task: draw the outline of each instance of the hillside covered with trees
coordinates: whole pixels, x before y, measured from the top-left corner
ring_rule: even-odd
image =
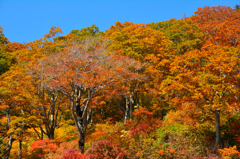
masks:
[[[223,6],[199,8],[192,17],[184,17],[178,20],[174,19],[157,23],[139,24],[117,22],[103,33],[95,24],[86,28],[73,30],[65,36],[61,36],[62,30],[57,27],[52,27],[49,32],[40,39],[25,44],[14,42],[9,42],[4,33],[4,29],[0,27],[0,149],[0,158],[38,159],[75,159],[79,158],[92,159],[124,159],[193,158],[197,159],[206,158],[214,159],[227,158],[235,159],[240,158],[240,35],[240,11],[238,5],[234,8]]]

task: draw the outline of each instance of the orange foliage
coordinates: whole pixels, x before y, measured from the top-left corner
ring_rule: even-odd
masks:
[[[164,155],[164,149],[163,151],[162,149],[157,152],[162,156]]]
[[[135,117],[133,121],[129,121],[125,126],[131,129],[131,135],[133,136],[137,134],[146,133],[148,133],[152,131],[162,123],[153,118],[152,114],[154,113],[150,112],[144,108],[141,108],[141,109],[135,111],[133,114]]]
[[[192,16],[192,20],[207,34],[209,39],[207,40],[214,44],[217,44],[231,46],[238,46],[240,43],[240,16],[239,12],[234,12],[234,9],[224,6],[218,6],[212,7],[206,6],[202,8],[200,8],[196,11],[194,16]]]
[[[51,152],[55,152],[56,151],[58,147],[54,142],[54,140],[45,139],[43,140],[38,140],[34,142],[31,144],[31,148],[29,150],[31,151],[36,150],[40,150],[39,156],[42,157],[46,154]]]
[[[26,45],[22,44],[23,43],[13,42],[9,42],[7,45],[7,51],[9,52],[13,52],[19,50],[26,49],[27,48]]]
[[[58,27],[54,27],[56,26],[52,27],[51,28],[48,34],[44,35],[45,38],[49,38],[53,37],[58,33],[63,33],[61,29]]]
[[[240,158],[240,152],[238,151],[236,146],[231,147],[222,149],[219,149],[219,153],[222,155],[223,159],[226,159],[235,158],[237,158],[235,159]]]

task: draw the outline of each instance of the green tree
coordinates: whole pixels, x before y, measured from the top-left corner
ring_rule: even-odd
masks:
[[[175,19],[171,19],[168,21],[161,22],[148,24],[151,28],[158,30],[165,33],[165,34],[173,43],[171,47],[175,49],[175,53],[178,54],[183,54],[188,51],[201,48],[203,43],[203,39],[202,41],[204,35],[203,33],[199,31],[199,29],[190,19],[186,18],[184,19],[177,20]]]
[[[82,30],[76,29],[71,31],[72,34],[74,34],[79,37],[79,40],[84,40],[88,37],[92,37],[97,36],[104,35],[104,32],[100,31],[99,32],[99,27],[94,24],[92,26],[81,29]]]
[[[4,28],[3,30],[0,25],[0,75],[7,71],[8,69],[9,71],[9,64],[10,58],[7,56],[6,51],[6,47],[9,41],[8,40],[3,33]]]
[[[236,5],[234,8],[235,11],[239,11],[240,9],[240,5]]]

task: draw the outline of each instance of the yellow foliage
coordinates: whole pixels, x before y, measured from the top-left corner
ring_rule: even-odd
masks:
[[[56,128],[55,134],[58,141],[61,142],[75,139],[77,136],[77,130],[76,126],[65,124],[64,125],[57,129]]]

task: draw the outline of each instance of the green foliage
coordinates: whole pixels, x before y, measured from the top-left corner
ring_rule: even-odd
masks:
[[[3,141],[4,137],[0,137],[0,159],[3,159],[4,154],[5,155],[7,142],[6,140],[5,142]]]
[[[71,31],[71,33],[77,36],[78,38],[79,36],[79,40],[86,40],[84,39],[97,36],[101,36],[105,34],[103,33],[105,32],[99,31],[99,27],[94,24],[92,26],[81,29],[82,30],[76,29]]]
[[[5,72],[9,70],[10,64],[9,66],[10,62],[10,58],[6,55],[7,54],[0,51],[0,75],[1,75]]]
[[[221,140],[225,142],[223,143],[227,146],[225,147],[235,146],[239,147],[240,145],[240,112],[237,113],[226,118],[226,121],[221,127],[223,131],[223,134]]]
[[[171,125],[165,130],[161,128],[160,127],[157,131],[158,136],[158,140],[157,140],[159,144],[164,144],[162,143],[166,142],[167,138],[168,140],[170,136],[179,136],[179,137],[183,136],[184,130],[185,130],[183,125],[177,124],[173,124],[175,125]]]
[[[234,7],[235,11],[239,11],[240,9],[240,5],[237,5]]]
[[[176,54],[183,54],[188,51],[196,49],[200,49],[202,46],[203,42],[202,40],[204,35],[199,29],[191,20],[187,19],[182,19],[178,20],[174,19],[169,19],[171,20],[167,21],[155,23],[147,24],[152,28],[158,30],[165,33],[165,34],[173,43],[173,45],[171,47],[175,49]]]
[[[129,139],[129,146],[127,147],[128,157],[131,158],[146,159],[156,159],[160,157],[158,153],[158,151],[160,147],[158,143],[156,142],[154,133],[152,134],[139,134],[136,139],[136,134],[134,137],[130,138]]]
[[[7,47],[5,46],[7,45],[9,41],[8,40],[3,33],[4,28],[3,30],[0,25],[0,75],[1,75],[5,72],[9,70],[10,64],[9,66],[10,62],[10,57],[7,55],[6,50]]]
[[[173,157],[187,158],[191,158],[191,156],[204,156],[205,152],[204,137],[203,135],[196,125],[192,125],[192,122],[186,114],[180,114],[184,112],[185,111],[181,111],[173,112],[175,111],[170,111],[164,118],[164,122],[163,120],[162,125],[157,131],[157,140],[158,144],[160,144],[159,152],[157,153],[161,154],[166,157],[170,157],[175,156]]]
[[[3,27],[2,29],[0,25],[0,51],[2,46],[2,45],[6,45],[9,41],[8,42],[8,37],[7,39],[3,33],[3,29],[4,31]]]

